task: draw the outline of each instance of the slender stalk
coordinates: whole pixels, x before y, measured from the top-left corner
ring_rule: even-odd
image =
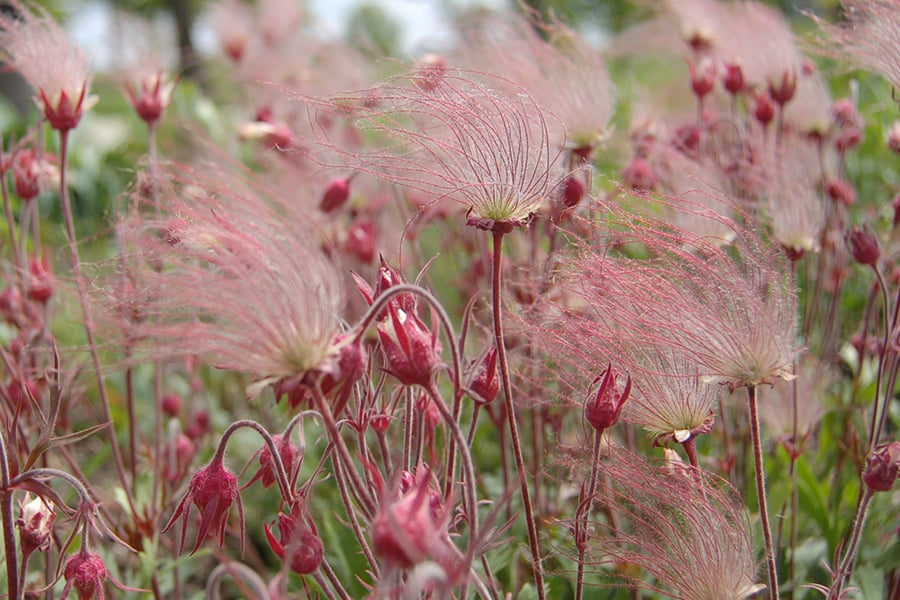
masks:
[[[427,390],[432,401],[438,409],[450,432],[451,436],[458,446],[462,466],[466,482],[464,490],[466,508],[468,515],[470,534],[471,539],[478,539],[477,501],[475,492],[477,483],[473,461],[459,425],[454,419],[451,413],[440,396],[436,387],[433,383]]]
[[[537,527],[527,479],[527,470],[523,456],[517,422],[517,414],[511,388],[511,381],[506,352],[502,318],[502,304],[501,299],[502,281],[501,270],[503,230],[496,228],[493,232],[492,293],[492,305],[494,329],[498,353],[498,361],[507,413],[507,420],[520,484],[520,488],[531,550],[535,584],[539,600],[545,600],[543,580],[543,571]]]
[[[578,549],[578,558],[575,595],[575,600],[582,600],[583,596],[584,581],[585,556],[587,548],[587,539],[579,539],[583,536],[586,538],[586,528],[592,508],[598,480],[599,470],[600,451],[603,431],[595,430],[593,449],[593,456],[591,464],[591,472],[586,495],[581,502],[587,504],[583,509],[583,516],[577,516],[578,521],[576,525],[576,541]]]
[[[72,263],[73,275],[78,293],[81,307],[83,324],[99,394],[103,421],[113,423],[110,407],[110,403],[101,367],[99,356],[88,309],[87,291],[81,269],[73,213],[67,187],[67,179],[68,131],[60,131],[60,184],[61,202]],[[123,459],[116,437],[115,428],[109,427],[109,437],[113,458],[113,462],[127,499],[129,509],[132,515],[137,515],[131,487],[128,482]]]
[[[879,407],[883,412],[887,411],[893,391],[889,390],[886,394],[885,403],[881,403],[880,398],[889,346],[892,327],[888,320],[890,312],[890,306],[886,283],[880,269],[873,267],[881,291],[883,307],[884,329],[883,345],[879,355],[877,372],[875,384],[874,402],[871,422],[869,429],[869,439],[868,450],[870,454],[879,441],[883,421],[880,417]]]
[[[844,585],[849,579],[853,569],[865,520],[867,515],[869,505],[874,493],[869,487],[864,485],[864,489],[852,527],[849,541],[838,569],[834,575],[832,587],[829,591],[828,600],[839,600],[842,596]]]
[[[6,565],[8,588],[8,597],[16,600],[20,600],[23,596],[19,589],[18,568],[18,559],[14,529],[12,498],[12,489],[10,485],[10,474],[6,441],[4,432],[0,431],[0,517],[2,521],[5,561]]]
[[[774,600],[779,598],[777,569],[776,568],[775,552],[769,519],[765,486],[765,479],[758,410],[756,386],[747,386],[750,414],[750,425],[752,442],[754,453],[754,460],[756,480],[756,485],[760,516],[764,537],[769,584],[770,597]]]

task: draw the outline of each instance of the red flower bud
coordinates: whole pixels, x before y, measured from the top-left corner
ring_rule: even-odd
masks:
[[[630,394],[631,388],[631,380],[628,376],[624,388],[620,393],[616,381],[616,374],[610,364],[604,374],[595,379],[592,385],[600,381],[600,385],[593,399],[589,398],[584,407],[584,417],[596,431],[601,432],[616,424],[619,420],[623,406]]]
[[[565,181],[563,192],[563,204],[568,208],[576,206],[582,198],[585,192],[585,186],[580,180],[573,176],[568,176]]]
[[[826,192],[829,198],[834,201],[842,204],[847,207],[852,206],[856,201],[856,193],[852,185],[847,181],[840,179],[829,179],[826,184]]]
[[[320,203],[319,208],[322,212],[329,213],[339,208],[349,199],[350,193],[349,183],[353,176],[341,179],[336,179],[330,182],[324,194]]]
[[[756,95],[754,111],[754,116],[758,122],[765,126],[769,124],[774,119],[775,113],[775,104],[772,98],[769,94],[763,92]]]
[[[191,553],[195,553],[209,533],[217,536],[219,545],[223,544],[229,510],[233,504],[237,504],[239,513],[241,530],[241,542],[243,546],[243,511],[236,476],[225,468],[221,458],[217,454],[208,465],[196,473],[190,480],[187,492],[178,505],[174,513],[162,531],[167,532],[178,518],[182,518],[182,526],[180,552],[184,549],[188,518],[191,503],[198,508],[201,517],[196,544]]]
[[[397,378],[404,385],[418,384],[426,387],[430,385],[433,375],[441,364],[441,346],[436,332],[430,331],[414,313],[408,313],[398,307],[393,303],[389,303],[390,320],[378,325],[377,329],[387,364],[387,370]]]
[[[715,65],[712,61],[706,59],[701,61],[699,65],[688,62],[689,71],[691,82],[691,87],[695,95],[700,99],[704,97],[714,89],[715,85],[716,72]]]
[[[730,94],[735,95],[743,91],[745,85],[745,81],[741,65],[737,63],[727,63],[724,65],[725,71],[723,78],[723,85]]]
[[[871,491],[890,491],[900,476],[900,442],[896,441],[880,445],[867,457],[865,469],[863,473],[863,480]]]
[[[877,239],[871,232],[854,226],[847,234],[847,242],[850,250],[855,260],[861,264],[869,265],[875,268],[880,257],[880,251]]]
[[[177,417],[180,411],[181,405],[181,398],[176,394],[170,393],[164,395],[161,402],[161,407],[165,415],[171,418]]]
[[[103,585],[108,573],[105,564],[100,555],[82,550],[72,555],[67,561],[64,571],[66,583],[62,596],[66,597],[70,591],[74,588],[79,600],[88,600],[94,598],[103,598]]]
[[[473,370],[467,387],[477,396],[472,396],[476,403],[485,404],[492,402],[499,393],[500,385],[497,366],[498,356],[498,352],[496,346],[492,346]]]
[[[303,500],[293,503],[290,515],[279,514],[277,525],[280,539],[276,539],[268,525],[264,526],[265,535],[269,544],[276,556],[287,562],[291,570],[302,575],[313,573],[322,562],[324,554],[324,547],[314,523],[303,507]]]
[[[796,91],[798,79],[797,73],[793,72],[785,71],[782,75],[780,80],[776,81],[770,80],[768,84],[768,88],[769,94],[772,100],[779,105],[783,106],[793,98]]]

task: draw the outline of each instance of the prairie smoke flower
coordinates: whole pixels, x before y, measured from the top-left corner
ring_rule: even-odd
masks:
[[[611,364],[610,364],[602,375],[598,376],[593,383],[600,384],[584,404],[584,418],[595,430],[601,433],[618,423],[623,408],[630,395],[632,383],[630,376],[627,377],[624,388],[620,390],[617,384],[617,375]]]
[[[279,538],[275,538],[267,524],[264,528],[267,540],[274,553],[285,562],[293,572],[304,575],[314,572],[322,562],[324,555],[324,546],[315,526],[306,508],[303,500],[298,500],[293,504],[289,515],[279,514],[277,523]]]
[[[462,33],[465,37],[463,61],[475,68],[500,73],[532,94],[542,106],[551,109],[565,127],[561,139],[553,139],[556,144],[565,144],[574,150],[588,152],[608,136],[608,124],[613,108],[613,89],[603,56],[577,33],[558,21],[545,22],[541,16],[535,12],[525,16],[513,15],[505,16],[497,15]]]
[[[103,600],[104,596],[103,586],[108,575],[108,571],[103,560],[98,554],[83,549],[71,556],[67,561],[63,572],[66,583],[62,593],[64,600],[74,588],[79,600],[89,600],[95,598]]]
[[[561,150],[554,150],[551,143],[551,123],[555,119],[521,88],[516,94],[501,93],[481,82],[475,74],[446,68],[436,81],[432,71],[427,71],[428,85],[422,85],[424,74],[407,75],[407,81],[393,80],[379,87],[354,94],[333,97],[324,103],[324,108],[340,116],[353,116],[357,127],[383,137],[395,146],[386,151],[374,150],[352,154],[338,145],[322,140],[328,149],[339,154],[353,169],[371,173],[395,183],[432,194],[438,199],[450,198],[467,207],[467,224],[486,230],[500,229],[508,230],[528,223],[532,217],[559,188],[562,176],[555,173]],[[482,79],[506,90],[513,82],[481,74]]]
[[[170,103],[175,83],[168,80],[167,76],[162,69],[141,73],[133,82],[126,82],[126,92],[129,100],[140,118],[151,126],[157,122]]]
[[[760,418],[772,437],[783,445],[792,453],[801,453],[805,442],[817,427],[826,410],[823,400],[834,383],[835,378],[828,368],[806,355],[801,362],[796,382],[778,382],[771,391],[767,391],[760,404]],[[796,406],[794,402],[794,391],[796,385]]]
[[[832,25],[819,20],[819,24],[825,35],[822,47],[824,52],[838,59],[844,60],[848,58],[861,67],[880,73],[896,88],[900,88],[900,13],[894,0],[842,0],[843,14],[847,21],[841,25]]]
[[[645,354],[642,370],[635,373],[635,392],[633,401],[628,405],[625,416],[626,420],[641,426],[654,437],[654,443],[662,445],[672,441],[682,443],[711,430],[714,418],[713,407],[720,390],[709,384],[702,382],[698,376],[696,365],[677,353],[650,351]]]
[[[863,474],[863,480],[871,491],[890,491],[900,476],[900,442],[896,441],[879,445],[873,450],[866,459],[866,464]]]
[[[756,562],[748,517],[736,491],[726,482],[700,470],[648,462],[624,450],[617,450],[599,466],[609,484],[608,492],[598,494],[595,502],[606,505],[621,518],[621,525],[616,529],[609,525],[601,525],[612,535],[597,538],[592,542],[602,562],[616,562],[637,565],[655,578],[656,584],[629,577],[625,585],[653,589],[678,600],[744,600],[765,587],[756,583]]]
[[[95,98],[87,96],[90,80],[90,75],[85,58],[81,50],[70,42],[62,28],[42,9],[36,8],[34,12],[17,0],[10,0],[11,11],[0,11],[0,55],[14,67],[36,90],[45,116],[52,127],[63,132],[74,128],[80,120],[82,115],[94,102]]]
[[[21,512],[20,517],[16,522],[19,532],[19,536],[23,557],[27,558],[35,551],[45,551],[49,548],[52,537],[52,529],[56,518],[53,503],[45,500],[38,496],[32,497],[30,493],[26,493],[25,497],[20,503]]]
[[[421,466],[413,472],[404,472],[397,490],[382,500],[382,505],[372,524],[372,541],[374,553],[392,568],[409,568],[436,554],[441,555],[441,548],[450,543],[446,538],[449,513],[439,492],[434,486],[435,482],[430,469]]]
[[[212,166],[203,171],[171,166],[158,194],[164,214],[157,219],[136,214],[120,226],[120,235],[146,265],[131,293],[146,319],[128,325],[132,339],[145,339],[153,345],[149,350],[165,357],[200,356],[219,367],[250,373],[262,378],[248,390],[251,395],[278,381],[314,374],[341,380],[350,366],[344,358],[352,338],[339,338],[338,319],[343,300],[337,270],[314,244],[315,234],[308,217],[260,183]]]
[[[243,546],[244,528],[244,518],[237,477],[224,466],[222,458],[217,454],[209,464],[193,475],[188,485],[188,490],[179,503],[169,521],[162,529],[163,534],[169,530],[180,517],[182,521],[181,538],[179,552],[183,552],[191,503],[198,508],[201,518],[196,543],[191,553],[196,551],[210,533],[217,536],[219,545],[224,544],[224,536],[229,512],[232,505],[236,503],[238,508],[241,532],[241,542]]]
[[[607,229],[597,233],[613,239],[618,247],[637,247],[649,252],[649,258],[634,258],[585,244],[581,255],[570,259],[572,291],[591,312],[587,315],[574,314],[571,318],[594,339],[589,345],[607,346],[609,352],[619,352],[614,359],[640,369],[640,360],[629,356],[628,347],[679,353],[696,364],[700,381],[726,383],[731,389],[792,378],[796,325],[795,296],[788,277],[789,270],[783,252],[762,238],[759,231],[713,211],[681,202],[677,205],[659,200],[665,211],[689,211],[702,218],[718,222],[731,233],[723,238],[697,236],[651,217],[630,216],[610,205]]]

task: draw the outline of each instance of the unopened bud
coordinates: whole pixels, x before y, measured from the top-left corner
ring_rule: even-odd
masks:
[[[880,251],[877,239],[871,232],[854,226],[847,234],[847,240],[849,248],[855,260],[861,264],[869,265],[875,268],[880,257]]]
[[[322,212],[329,213],[339,208],[349,199],[350,193],[350,177],[332,180],[329,184],[324,194],[320,203],[319,208]]]
[[[626,381],[624,389],[620,392],[617,386],[616,375],[610,364],[605,372],[594,380],[594,385],[600,380],[600,385],[593,397],[588,399],[584,407],[584,417],[594,429],[601,432],[618,423],[624,404],[630,395],[631,387],[630,375]]]
[[[867,457],[865,469],[863,473],[863,480],[871,491],[890,491],[900,475],[900,442],[896,441],[889,443],[883,444],[874,449],[871,454]]]

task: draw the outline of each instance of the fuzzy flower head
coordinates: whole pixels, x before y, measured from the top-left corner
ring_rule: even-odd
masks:
[[[843,14],[847,21],[841,25],[833,25],[820,21],[819,23],[826,37],[823,46],[824,51],[830,55],[843,60],[848,58],[861,67],[877,72],[887,78],[894,87],[900,89],[900,13],[895,0],[842,0]]]
[[[87,96],[90,80],[90,75],[84,55],[80,49],[72,44],[61,27],[42,9],[35,7],[36,13],[17,0],[9,0],[9,10],[0,12],[0,57],[9,62],[35,89],[45,116],[53,128],[63,132],[74,128],[79,122],[84,111],[92,105],[95,99]]]
[[[551,144],[551,122],[557,121],[521,88],[515,95],[507,91],[512,82],[446,68],[436,80],[433,72],[415,74],[357,94],[337,96],[324,104],[327,110],[355,117],[357,127],[387,140],[388,150],[374,150],[351,154],[336,145],[325,143],[329,150],[339,153],[352,169],[371,173],[395,183],[433,195],[436,200],[449,198],[467,207],[467,223],[480,229],[509,231],[516,226],[526,225],[558,188],[562,178],[556,171],[560,151]]]
[[[642,357],[629,351],[629,347],[681,355],[695,364],[701,382],[725,383],[732,389],[792,378],[796,327],[795,300],[782,251],[763,238],[759,231],[711,210],[682,202],[677,205],[647,196],[646,201],[664,203],[664,210],[697,212],[703,219],[716,220],[731,232],[724,239],[695,235],[652,217],[635,215],[609,205],[609,218],[597,234],[616,241],[611,247],[598,248],[596,244],[585,244],[580,255],[571,259],[571,290],[591,312],[572,312],[563,320],[580,327],[591,337],[591,344],[620,352],[614,359],[640,370]],[[629,248],[644,254],[646,258],[628,252]]]
[[[108,571],[102,558],[98,554],[82,550],[72,555],[67,561],[64,570],[64,576],[66,583],[62,594],[63,598],[67,598],[70,592],[74,590],[79,600],[92,600],[96,599],[103,600],[104,596],[103,586],[108,576]]]
[[[641,426],[653,436],[655,444],[665,444],[671,441],[682,443],[711,430],[714,419],[713,407],[720,391],[717,387],[701,381],[697,374],[697,366],[676,352],[655,352],[651,350],[645,356],[642,370],[636,376],[636,391],[634,401],[630,403],[626,412],[626,419]]]
[[[260,183],[212,165],[203,170],[172,166],[159,194],[162,215],[159,219],[136,214],[120,226],[120,235],[133,248],[131,256],[140,266],[134,288],[121,292],[133,297],[118,299],[140,307],[144,319],[129,325],[131,338],[148,341],[149,351],[171,357],[199,356],[219,367],[250,373],[260,377],[252,392],[283,379],[319,374],[342,378],[341,348],[351,340],[339,337],[338,320],[343,298],[337,270],[315,245],[315,230],[308,217]]]
[[[610,535],[598,536],[592,543],[601,562],[614,561],[638,566],[656,579],[655,583],[629,577],[623,584],[632,587],[642,587],[657,591],[679,600],[745,600],[765,587],[756,583],[756,562],[748,517],[736,491],[726,483],[700,470],[650,463],[624,450],[617,450],[599,466],[610,485],[609,493],[597,497],[596,502],[605,504],[621,517],[618,526],[601,525]]]

